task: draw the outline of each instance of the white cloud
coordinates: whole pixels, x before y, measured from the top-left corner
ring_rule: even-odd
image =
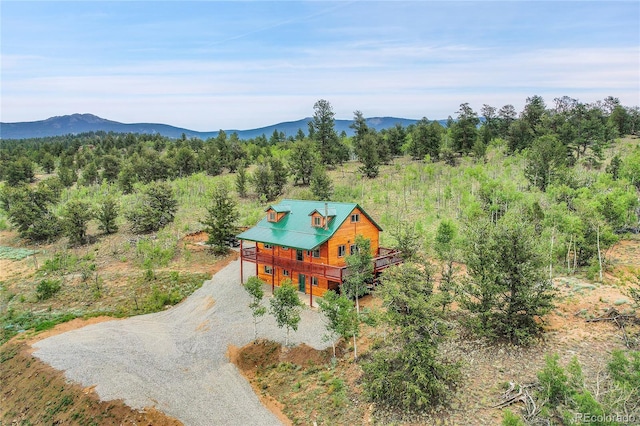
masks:
[[[102,66],[79,65],[72,68],[74,76],[52,66],[47,77],[18,72],[23,67],[43,58],[30,56],[3,56],[2,121],[36,120],[72,112],[89,112],[123,122],[162,122],[195,130],[216,130],[220,128],[252,128],[311,115],[314,102],[321,97],[330,100],[339,118],[351,118],[354,109],[362,110],[365,115],[385,115],[438,118],[455,115],[460,103],[469,102],[477,111],[483,103],[499,106],[510,103],[520,109],[529,95],[542,95],[550,105],[552,98],[567,95],[589,102],[611,95],[619,98],[626,105],[640,105],[639,94],[637,48],[604,48],[544,49],[516,52],[493,50],[458,44],[448,46],[376,44],[368,41],[366,45],[307,49],[289,57],[235,60],[217,59],[143,61]]]

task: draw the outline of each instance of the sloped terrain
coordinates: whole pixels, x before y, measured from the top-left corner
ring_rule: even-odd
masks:
[[[503,411],[496,407],[507,383],[512,382],[525,384],[536,381],[536,373],[544,367],[546,355],[558,354],[560,364],[565,365],[575,356],[582,366],[587,385],[596,387],[614,349],[626,349],[623,332],[612,321],[590,322],[586,320],[608,315],[608,310],[615,309],[621,313],[632,314],[635,308],[626,293],[629,283],[639,283],[640,240],[627,240],[614,246],[609,256],[613,273],[604,283],[590,282],[578,276],[557,277],[553,282],[558,293],[556,309],[544,319],[546,332],[540,340],[527,347],[519,347],[507,344],[493,344],[469,334],[459,328],[454,331],[454,337],[441,347],[442,355],[462,362],[462,380],[448,407],[440,407],[435,412],[412,413],[380,410],[364,398],[360,384],[362,372],[358,364],[353,362],[352,347],[348,341],[336,364],[322,360],[323,352],[317,351],[308,357],[316,362],[299,364],[292,360],[278,346],[247,344],[232,358],[265,402],[286,414],[293,424],[365,424],[369,423],[418,425],[425,424],[486,426],[500,424]],[[375,330],[364,328],[358,343],[359,357],[366,357],[366,348],[376,337]],[[360,303],[366,306],[379,306],[379,300],[367,295]],[[640,330],[631,326],[626,332],[628,336],[640,340]],[[510,408],[517,412],[520,407],[515,405]],[[613,280],[613,274],[622,278]]]
[[[226,355],[229,343],[241,347],[253,339],[253,321],[248,307],[249,297],[239,282],[239,261],[234,261],[177,306],[158,313],[94,324],[36,342],[34,355],[48,364],[65,372],[66,377],[85,386],[95,386],[95,392],[104,400],[123,399],[126,404],[135,409],[155,408],[190,425],[220,424],[231,425],[262,424],[267,425],[278,424],[279,420],[269,411],[263,407],[249,385],[228,360]],[[322,341],[323,325],[316,311],[304,310],[300,328],[291,338],[296,343],[304,342],[320,350],[329,344]],[[273,317],[266,317],[259,327],[260,335],[271,340],[282,340],[284,331],[276,327]]]
[[[0,395],[0,424],[31,424],[35,425],[68,424],[99,425],[143,425],[176,426],[182,423],[154,409],[134,410],[119,400],[101,401],[91,387],[84,387],[66,380],[61,372],[52,368],[31,355],[31,348],[25,343],[12,342],[2,346],[0,350],[0,381],[2,388]]]

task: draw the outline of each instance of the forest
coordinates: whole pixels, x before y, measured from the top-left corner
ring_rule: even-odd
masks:
[[[363,311],[355,329],[332,324],[347,353],[332,369],[341,382],[323,380],[333,396],[323,409],[324,423],[361,422],[364,408],[351,403],[351,392],[361,393],[378,408],[374,417],[384,423],[433,421],[434,408],[456,404],[456,389],[465,386],[463,359],[446,355],[453,342],[474,335],[491,347],[535,348],[545,337],[545,317],[586,289],[615,285],[617,321],[626,321],[625,342],[619,342],[603,368],[604,394],[592,391],[594,375],[574,357],[564,368],[550,350],[535,373],[536,388],[504,386],[505,403],[497,408],[503,424],[576,424],[575,415],[640,414],[640,361],[637,307],[640,302],[640,260],[632,257],[623,271],[614,260],[614,249],[624,242],[640,242],[640,108],[622,105],[613,97],[587,104],[564,95],[548,105],[541,96],[531,96],[519,112],[511,105],[496,107],[484,104],[478,112],[465,102],[444,126],[426,117],[406,128],[399,125],[378,132],[367,126],[362,111],[354,111],[353,137],[335,133],[333,106],[321,98],[313,107],[313,119],[294,136],[277,132],[245,141],[221,131],[215,139],[169,139],[157,135],[96,133],[0,142],[0,223],[2,259],[33,260],[27,268],[0,278],[1,343],[25,329],[43,329],[74,318],[100,315],[125,316],[158,311],[187,297],[208,270],[186,271],[193,263],[213,263],[227,254],[226,243],[241,226],[254,226],[269,203],[281,198],[343,201],[360,203],[384,229],[381,244],[402,250],[406,263],[384,275],[373,296],[380,302]],[[215,234],[215,203],[229,202],[226,216],[238,218],[224,223],[211,252],[191,254],[185,239],[204,231]],[[368,343],[357,364],[359,383],[351,383],[350,360],[356,361],[356,337]],[[352,320],[349,307],[328,296],[323,312],[343,312]],[[293,373],[275,368],[263,372],[262,381]],[[306,422],[309,415],[288,407],[293,422]],[[524,394],[531,398],[517,414],[511,404]],[[580,319],[596,319],[601,312],[582,312]],[[125,276],[128,283],[118,290],[110,285]],[[125,265],[116,272],[104,266],[111,262]],[[561,281],[574,285],[569,290],[558,288]],[[624,424],[610,419],[596,424]]]

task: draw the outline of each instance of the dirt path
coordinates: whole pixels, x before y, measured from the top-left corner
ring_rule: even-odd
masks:
[[[123,399],[126,404],[134,408],[153,407],[178,419],[186,425],[209,425],[214,424],[237,425],[267,425],[280,424],[279,419],[262,405],[248,383],[226,357],[228,345],[242,346],[253,340],[253,323],[248,307],[249,297],[239,284],[239,261],[234,261],[182,303],[163,312],[123,320],[103,322],[47,338],[34,344],[34,355],[55,368],[63,370],[68,378],[85,386],[95,386],[95,390],[102,400]],[[328,345],[320,339],[325,330],[317,312],[305,308],[298,332],[292,334],[292,343],[305,343],[320,350]],[[279,341],[283,340],[283,331],[277,328],[272,318],[268,316],[259,326],[259,337]]]

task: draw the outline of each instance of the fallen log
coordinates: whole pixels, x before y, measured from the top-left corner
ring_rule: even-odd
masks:
[[[501,396],[502,401],[491,408],[504,408],[518,402],[523,402],[528,405],[528,401],[532,399],[528,389],[537,385],[533,383],[522,385],[517,385],[513,382],[509,382],[509,387]],[[518,390],[514,395],[514,392],[517,386]]]
[[[631,348],[633,346],[628,336],[626,331],[625,324],[627,321],[636,324],[640,324],[640,318],[633,315],[621,314],[613,307],[607,310],[606,314],[596,318],[587,319],[586,322],[591,322],[610,321],[614,322],[623,333],[623,337],[625,344],[626,348]]]

